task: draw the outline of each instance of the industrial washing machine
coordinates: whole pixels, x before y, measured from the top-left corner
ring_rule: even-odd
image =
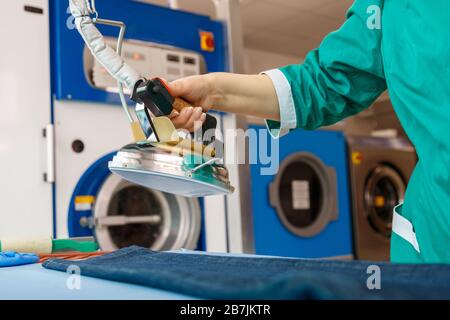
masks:
[[[247,225],[252,236],[253,250],[256,254],[308,258],[326,258],[349,259],[353,257],[351,222],[346,141],[343,133],[331,131],[314,131],[294,130],[279,140],[279,170],[274,174],[265,174],[263,169],[265,165],[260,162],[250,163],[252,216]],[[265,136],[258,135],[258,147],[261,148],[261,139],[272,140],[268,132]],[[250,130],[267,130],[265,127],[250,125]],[[250,153],[256,153],[255,148],[250,145]],[[278,152],[276,147],[271,152]]]
[[[390,249],[389,249],[394,207],[403,201],[407,184],[417,162],[417,158],[414,148],[406,138],[384,138],[349,136],[347,140],[349,149],[349,162],[353,203],[354,243],[356,258],[366,260],[389,260]]]
[[[109,172],[108,163],[119,148],[131,142],[132,138],[127,119],[120,105],[116,84],[103,67],[94,60],[75,29],[65,1],[52,1],[51,10],[53,109],[56,172],[55,191],[55,231],[57,237],[74,237],[94,235],[103,250],[112,250],[131,245],[138,245],[157,250],[169,250],[183,248],[222,251],[226,248],[217,237],[222,235],[225,244],[224,218],[224,201],[213,197],[209,199],[189,199],[132,184]],[[222,24],[207,17],[128,0],[106,1],[97,1],[97,9],[106,18],[124,21],[127,26],[126,40],[123,49],[123,57],[132,66],[149,76],[162,77],[170,81],[182,77],[206,72],[225,71],[226,67]],[[110,44],[114,46],[118,30],[110,27],[103,27],[102,31]]]

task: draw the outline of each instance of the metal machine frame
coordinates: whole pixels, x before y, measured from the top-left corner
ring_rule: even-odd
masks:
[[[251,199],[250,170],[249,164],[234,164],[232,157],[237,156],[232,152],[229,153],[225,150],[239,150],[237,137],[229,136],[224,138],[225,152],[225,161],[228,167],[230,178],[235,187],[234,194],[226,196],[228,242],[228,251],[232,253],[254,253],[252,212]],[[244,62],[242,58],[244,54],[242,23],[239,0],[214,0],[217,10],[217,16],[220,21],[223,21],[226,26],[226,34],[228,47],[229,71],[236,73],[244,73]],[[224,130],[246,130],[248,126],[247,118],[233,114],[225,114],[222,121]],[[247,158],[247,155],[238,155]]]

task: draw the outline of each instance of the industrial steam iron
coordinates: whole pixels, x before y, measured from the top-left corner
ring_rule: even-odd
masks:
[[[122,45],[125,32],[125,23],[99,18],[95,5],[95,0],[69,0],[71,12],[75,19],[75,25],[93,55],[118,82],[118,87],[122,105],[130,123],[135,142],[124,147],[117,153],[109,164],[109,169],[126,180],[153,189],[189,197],[230,194],[235,190],[230,183],[226,167],[222,165],[222,159],[216,149],[217,142],[213,133],[217,125],[217,121],[212,115],[207,115],[200,134],[195,134],[196,139],[179,135],[168,117],[174,109],[179,111],[183,108],[191,106],[188,102],[180,98],[175,98],[162,80],[158,78],[146,79],[124,61],[121,56]],[[97,28],[96,24],[120,27],[116,51],[106,44],[102,35]],[[132,92],[131,100],[137,103],[135,111],[138,121],[134,120],[129,110],[124,93],[124,85]]]

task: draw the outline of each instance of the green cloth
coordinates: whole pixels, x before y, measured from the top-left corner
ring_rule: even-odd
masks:
[[[391,245],[391,261],[398,262],[450,263],[450,5],[449,0],[432,0],[428,1],[410,0],[357,0],[350,9],[346,21],[340,29],[328,35],[318,48],[309,53],[302,65],[291,65],[280,69],[290,83],[297,116],[297,127],[313,129],[334,123],[365,109],[384,91],[388,89],[393,106],[406,132],[417,150],[419,161],[407,190],[401,214],[413,224],[420,247],[420,254],[406,241],[394,234]],[[381,28],[370,29],[367,24],[373,25],[373,5],[379,6],[381,14]],[[270,121],[269,127],[276,128],[279,124]]]

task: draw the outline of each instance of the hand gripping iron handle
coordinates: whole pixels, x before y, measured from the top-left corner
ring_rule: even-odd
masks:
[[[203,140],[205,144],[209,144],[215,140],[215,134],[214,134],[217,127],[217,119],[213,116],[209,114],[206,114],[206,118],[202,126]],[[174,101],[173,106],[174,110],[181,111],[181,109],[188,107],[192,107],[192,104],[185,100],[177,97]]]
[[[184,108],[193,106],[189,102],[181,98],[177,97],[176,98],[171,94],[170,90],[160,78],[149,79],[142,79],[135,83],[131,99],[137,103],[142,104],[151,111],[153,115],[157,117],[170,115],[173,109],[180,111]],[[209,144],[215,140],[214,132],[217,126],[217,121],[215,117],[208,114],[207,113],[205,121],[202,126],[202,140],[204,144]]]

